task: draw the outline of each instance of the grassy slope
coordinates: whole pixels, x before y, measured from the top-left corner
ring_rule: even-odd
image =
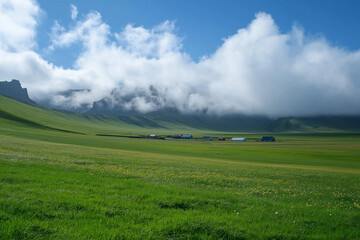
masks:
[[[339,133],[325,134],[277,134],[278,143],[256,143],[257,134],[241,134],[250,140],[245,143],[217,142],[205,142],[198,140],[160,140],[106,137],[95,136],[96,133],[132,134],[145,134],[156,129],[146,129],[119,121],[111,117],[86,117],[82,115],[63,113],[24,105],[12,100],[0,97],[1,112],[0,127],[0,239],[110,239],[295,239],[360,239],[360,136],[356,134]],[[183,125],[176,124],[174,131],[191,131]],[[80,134],[62,131],[58,129],[84,133]],[[193,130],[200,136],[206,132]],[[160,128],[164,133],[170,130]]]
[[[41,128],[34,125],[38,124],[44,127],[57,128],[70,131],[74,131],[87,133],[106,132],[112,132],[121,129],[121,130],[136,131],[142,128],[134,124],[129,124],[123,121],[119,121],[115,116],[107,116],[85,115],[58,111],[24,104],[20,102],[7,98],[0,95],[0,117],[2,121],[9,120],[13,123],[15,123],[19,126],[24,126],[36,128]],[[9,118],[9,115],[20,118],[16,120]],[[36,123],[34,124],[29,124],[29,121]]]
[[[360,132],[360,117],[323,117],[301,118],[280,118],[276,120],[258,116],[237,116],[209,117],[189,115],[183,115],[173,111],[162,111],[151,113],[145,115],[117,116],[95,115],[88,115],[76,113],[64,112],[33,106],[27,105],[0,95],[0,121],[9,120],[13,123],[16,122],[18,126],[23,126],[39,128],[54,128],[92,134],[98,133],[107,134],[119,133],[124,134],[144,134],[156,132],[162,134],[189,132],[202,135],[203,133],[220,132],[228,133],[235,132],[261,133],[268,132],[281,133],[288,132],[307,132],[311,133],[316,132]]]

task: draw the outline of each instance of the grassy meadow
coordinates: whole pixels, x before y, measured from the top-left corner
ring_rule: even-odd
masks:
[[[255,141],[263,135],[259,133],[217,132],[194,129],[185,126],[168,124],[166,129],[153,126],[141,126],[120,121],[116,117],[90,116],[60,112],[26,105],[0,96],[0,239],[360,239],[360,133],[270,133],[278,139],[277,143],[263,143]],[[134,135],[145,135],[150,133],[168,134],[189,133],[199,137],[205,135],[248,138],[248,142],[206,142],[199,140],[165,140],[99,136],[95,134]]]

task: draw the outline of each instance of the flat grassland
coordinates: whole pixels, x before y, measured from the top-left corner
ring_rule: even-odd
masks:
[[[233,136],[246,137],[250,140],[245,143],[192,140],[163,140],[98,136],[94,133],[110,133],[110,128],[106,128],[104,123],[92,121],[91,126],[69,115],[70,120],[57,125],[51,119],[57,118],[49,112],[49,119],[40,115],[32,119],[16,116],[16,112],[4,108],[0,122],[0,239],[7,239],[360,239],[360,135],[347,133],[309,134],[274,134],[279,141],[275,143],[255,142],[261,135],[251,134],[227,133]],[[142,130],[117,127],[114,134],[138,134]],[[226,133],[211,133],[196,132],[197,136],[208,135],[226,136]],[[76,127],[71,128],[71,120]],[[52,127],[43,127],[42,123]],[[59,131],[65,128],[70,131]]]

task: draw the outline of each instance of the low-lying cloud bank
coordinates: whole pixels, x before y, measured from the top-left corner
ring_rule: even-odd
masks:
[[[205,112],[211,114],[241,113],[246,114],[264,114],[272,117],[285,116],[325,115],[346,114],[360,114],[360,51],[349,51],[333,46],[323,38],[309,38],[305,36],[304,30],[295,26],[289,33],[282,33],[270,15],[265,13],[257,13],[255,18],[247,27],[239,29],[235,34],[225,39],[222,45],[211,55],[196,62],[182,50],[182,41],[174,32],[174,22],[167,21],[150,29],[129,25],[121,32],[111,32],[110,26],[104,23],[99,12],[91,12],[86,15],[79,14],[75,6],[71,5],[71,18],[73,23],[68,27],[55,23],[51,33],[51,44],[46,51],[53,51],[80,44],[82,51],[77,58],[72,69],[66,69],[48,62],[36,51],[37,47],[35,36],[41,10],[35,0],[0,0],[0,22],[7,22],[0,27],[0,75],[3,80],[18,78],[27,87],[32,98],[38,101],[50,98],[52,105],[63,105],[74,109],[86,106],[91,107],[93,102],[106,97],[108,104],[125,109],[148,112],[168,107],[176,108],[182,112]],[[71,94],[61,95],[56,93],[70,89],[86,89],[86,91],[75,91]]]

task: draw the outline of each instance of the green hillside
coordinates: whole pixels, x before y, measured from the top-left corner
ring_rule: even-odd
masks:
[[[147,114],[139,114],[112,116],[110,115],[98,115],[75,113],[54,110],[32,105],[28,105],[0,95],[0,119],[1,125],[5,130],[26,127],[30,127],[34,129],[38,129],[88,134],[115,134],[134,135],[154,133],[163,134],[169,134],[190,132],[193,134],[201,134],[216,132],[230,132],[265,133],[308,132],[308,133],[319,132],[360,132],[360,117],[330,117],[288,118],[270,119],[260,116],[250,116],[238,115],[218,117],[219,116],[187,115],[181,114],[173,110],[165,111],[160,111]]]
[[[35,129],[50,129],[50,128],[67,131],[71,131],[81,133],[85,133],[110,132],[121,129],[122,130],[127,129],[130,131],[135,131],[142,128],[132,122],[130,124],[125,121],[122,121],[113,116],[87,115],[54,110],[26,104],[4,97],[0,95],[0,119],[3,123],[2,126],[9,125],[20,127],[31,127]],[[144,127],[150,127],[152,126],[144,125]]]

